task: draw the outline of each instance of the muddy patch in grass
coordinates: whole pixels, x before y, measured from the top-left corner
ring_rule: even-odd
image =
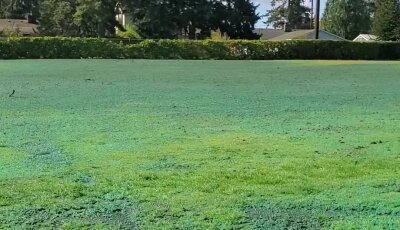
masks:
[[[383,218],[395,220],[400,213],[400,210],[396,211],[388,209],[378,209],[374,207],[362,206],[350,207],[330,206],[326,206],[302,203],[303,204],[277,203],[263,203],[265,204],[248,207],[246,210],[246,217],[245,222],[250,224],[253,229],[318,229],[329,228],[336,222],[348,219],[360,219],[373,216],[377,218]],[[390,224],[389,222],[385,224]]]
[[[74,182],[81,184],[85,186],[92,186],[96,184],[96,180],[95,176],[90,174],[90,173],[85,172],[81,172],[74,175]]]

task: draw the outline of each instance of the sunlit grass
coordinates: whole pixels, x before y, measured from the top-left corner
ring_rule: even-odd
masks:
[[[290,228],[365,229],[398,229],[400,208],[400,147],[399,66],[393,62],[329,61],[168,61],[61,60],[29,61],[4,61],[0,63],[0,80],[7,83],[0,86],[0,228],[27,227],[52,227],[70,229],[82,228],[203,229],[230,229],[235,228],[256,229]],[[7,96],[14,88],[17,93],[12,97]]]

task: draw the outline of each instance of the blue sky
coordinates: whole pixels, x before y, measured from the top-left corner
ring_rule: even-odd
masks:
[[[269,10],[270,6],[270,0],[252,0],[255,4],[259,4],[258,12],[260,15],[264,15],[268,8]],[[267,26],[262,22],[266,20],[264,19],[263,19],[259,21],[256,26],[258,28],[264,28]],[[325,6],[325,4],[326,0],[321,0],[321,6],[322,10],[321,13],[322,13]],[[308,2],[308,0],[305,1]]]

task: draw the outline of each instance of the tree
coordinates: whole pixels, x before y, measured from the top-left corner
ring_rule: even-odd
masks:
[[[39,4],[38,0],[0,0],[0,18],[24,19],[25,19],[27,15],[33,16],[33,19],[38,16],[39,8]]]
[[[131,1],[126,1],[124,5],[129,11],[133,19],[132,24],[137,27],[141,36],[145,38],[176,38],[181,32],[179,28],[179,21],[176,19],[182,14],[181,9],[178,4],[183,2],[179,1],[149,0],[133,0]]]
[[[211,22],[213,11],[213,2],[206,0],[186,0],[178,6],[179,12],[181,13],[176,19],[178,23],[179,28],[183,30],[188,35],[189,39],[193,39],[200,38],[209,37],[211,33],[211,29],[214,27]]]
[[[400,40],[400,4],[398,0],[376,0],[375,5],[376,9],[374,17],[373,27],[373,31],[374,35],[378,36],[379,39],[391,41]]]
[[[254,39],[259,37],[253,32],[255,23],[260,19],[256,12],[257,7],[249,0],[184,0],[178,1],[156,0],[133,0],[126,3],[132,14],[133,23],[139,30],[142,36],[148,38],[176,38],[185,34],[191,39],[195,39],[209,37],[212,30],[219,30],[233,39]]]
[[[33,15],[39,19],[41,32],[43,35],[58,36],[107,37],[115,35],[115,27],[122,27],[115,18],[118,4],[129,10],[133,17],[132,28],[136,28],[140,36],[146,38],[178,38],[184,35],[191,39],[202,39],[210,36],[212,30],[219,30],[235,39],[255,39],[259,37],[253,32],[255,23],[260,19],[256,12],[257,7],[249,0],[0,0],[0,16],[8,18],[25,18],[28,14]]]
[[[0,18],[10,18],[12,16],[13,12],[15,9],[15,5],[16,1],[14,0],[1,0],[0,3]]]
[[[191,39],[198,38],[199,33],[205,36],[209,35],[212,27],[211,20],[213,12],[213,2],[209,0],[183,0],[179,1],[157,0],[134,0],[132,1],[127,1],[126,6],[130,11],[132,15],[133,21],[132,23],[138,28],[143,37],[150,38],[176,38],[185,34]]]
[[[43,0],[40,5],[40,29],[42,34],[54,36],[70,36],[93,37],[100,37],[115,36],[115,27],[119,25],[115,18],[116,12],[116,0]]]
[[[77,36],[77,32],[78,28],[76,26],[73,22],[73,16],[75,12],[76,6],[76,0],[43,0],[40,6],[40,12],[41,16],[40,19],[40,29],[42,34],[54,36]]]
[[[292,29],[309,29],[312,27],[311,22],[311,9],[305,6],[304,5],[304,0],[272,0],[271,3],[272,9],[267,11],[268,18],[266,22],[267,25],[271,25],[275,28],[282,28],[286,27]]]
[[[254,33],[254,26],[260,18],[260,17],[256,12],[258,6],[256,6],[248,0],[228,0],[226,6],[225,13],[221,19],[221,24],[219,27],[220,31],[227,34],[231,39],[259,39],[261,35]]]
[[[115,36],[115,28],[118,23],[115,17],[116,13],[116,8],[117,2],[114,0],[79,0],[73,17],[74,24],[78,27],[78,35],[86,37],[100,37]]]
[[[369,33],[371,29],[372,17],[372,11],[371,2],[364,0],[327,0],[325,10],[322,20],[322,28],[330,32],[347,39],[353,39],[361,33]]]

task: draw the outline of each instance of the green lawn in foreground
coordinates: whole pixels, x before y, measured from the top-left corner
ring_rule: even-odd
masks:
[[[400,62],[294,61],[174,61],[112,60],[24,60],[24,61],[0,61],[0,228],[67,228],[177,229],[296,229],[302,227],[310,229],[400,229]],[[13,96],[9,97],[12,90],[17,90]]]

